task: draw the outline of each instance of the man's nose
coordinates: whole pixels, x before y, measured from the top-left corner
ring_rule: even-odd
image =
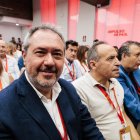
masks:
[[[44,62],[45,65],[54,65],[54,59],[52,55],[51,54],[47,54],[45,57]]]
[[[71,54],[76,55],[76,52],[74,51],[71,52],[73,53]]]
[[[117,57],[115,60],[116,65],[120,66],[121,64],[121,63],[118,59]]]

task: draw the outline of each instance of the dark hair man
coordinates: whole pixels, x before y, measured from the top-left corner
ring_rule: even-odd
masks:
[[[119,59],[121,63],[120,70],[120,76],[117,78],[120,83],[122,86],[124,90],[124,103],[126,111],[126,112],[130,117],[136,128],[140,120],[140,70],[138,69],[140,64],[140,43],[135,41],[125,41],[127,42],[123,43],[119,49],[118,54]]]
[[[63,67],[64,61],[64,41],[62,35],[58,32],[52,27],[44,25],[31,29],[29,33],[26,37],[24,43],[24,50],[23,55],[25,66],[25,71],[18,80],[14,82],[7,88],[0,93],[0,139],[15,140],[102,140],[104,139],[102,135],[96,125],[95,121],[91,118],[89,113],[86,107],[81,103],[80,99],[75,90],[73,86],[68,82],[62,79],[59,80]]]

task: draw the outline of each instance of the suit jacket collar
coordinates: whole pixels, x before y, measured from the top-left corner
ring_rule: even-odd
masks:
[[[43,130],[50,138],[50,140],[61,140],[59,133],[47,110],[46,109],[38,96],[35,91],[27,81],[25,77],[25,74],[23,74],[19,79],[18,85],[18,89],[17,89],[19,97],[19,101],[21,105],[26,111],[26,112],[30,114],[30,115]],[[65,123],[66,128],[68,132],[70,139],[77,140],[76,131],[78,131],[74,129],[75,127],[76,120],[74,119],[75,117],[75,115],[72,109],[71,104],[64,90],[62,90],[57,100],[59,106]],[[70,124],[71,122],[71,126]],[[74,124],[74,128],[73,126]]]
[[[132,72],[132,73],[138,85],[140,86],[140,69],[138,69]],[[128,78],[129,76],[129,75],[126,71],[122,65],[120,67],[120,71],[122,71]],[[130,81],[131,81],[131,80],[130,79]]]

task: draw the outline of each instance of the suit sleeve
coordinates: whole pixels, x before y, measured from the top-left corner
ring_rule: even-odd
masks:
[[[82,131],[84,135],[84,140],[94,140],[92,139],[97,140],[104,140],[103,136],[96,125],[96,123],[94,119],[92,119],[90,114],[87,108],[84,104],[82,104],[80,99],[79,97],[80,112],[81,117]]]
[[[74,113],[76,118],[75,120],[76,120],[77,125],[75,125],[78,136],[79,134],[79,139],[84,140],[104,140],[102,133],[101,133],[96,125],[96,123],[94,119],[92,119],[90,114],[86,106],[82,103],[80,98],[76,91],[76,90],[71,83],[67,82],[67,87],[65,83],[65,87],[64,85],[65,81],[61,79],[61,86],[64,87],[65,93],[67,93],[68,99],[69,99]]]
[[[136,120],[140,121],[140,101],[138,97],[137,99],[134,95],[134,93],[132,93],[132,90],[131,92],[128,86],[128,83],[127,82],[123,76],[124,75],[120,75],[120,76],[121,77],[117,78],[120,83],[122,86],[124,90],[124,102],[126,107],[132,115]],[[136,96],[138,96],[137,94]]]

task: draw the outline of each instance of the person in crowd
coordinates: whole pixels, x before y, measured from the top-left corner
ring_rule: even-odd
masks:
[[[8,73],[4,71],[2,63],[2,61],[0,58],[0,91],[6,87],[10,84],[10,79]]]
[[[22,45],[23,43],[19,37],[17,40],[17,50],[22,51]]]
[[[25,39],[23,55],[26,69],[19,79],[14,82],[4,90],[0,93],[0,139],[17,140],[104,140],[103,136],[97,127],[95,121],[91,117],[85,105],[82,104],[80,99],[75,89],[72,84],[63,79],[59,79],[60,76],[63,69],[64,59],[64,47],[65,43],[62,35],[51,26],[42,25],[31,29]]]
[[[6,43],[8,51],[8,53],[6,53],[16,59],[17,62],[18,60],[22,55],[22,52],[18,50],[17,51],[16,45],[11,42],[7,43]]]
[[[89,48],[87,46],[81,45],[83,46],[79,46],[77,54],[77,59],[79,63],[81,72],[83,76],[87,71],[88,73],[89,69],[87,63],[87,52]]]
[[[0,34],[0,40],[2,40],[2,34]]]
[[[83,76],[73,82],[73,84],[75,87],[83,102],[88,108],[88,109],[91,114],[92,118],[94,118],[98,127],[106,140],[124,140],[124,136],[131,140],[132,136],[135,140],[139,140],[139,136],[135,128],[130,120],[127,116],[123,108],[123,104],[124,94],[122,86],[120,84],[115,78],[119,76],[119,70],[120,62],[118,61],[117,54],[116,50],[113,47],[102,41],[97,41],[99,42],[94,43],[92,47],[89,49],[87,59],[90,70],[91,71],[87,73]],[[129,126],[129,124],[131,128],[131,132]],[[124,131],[128,130],[127,133]]]
[[[18,51],[22,52],[22,45],[21,45],[17,43],[16,48]]]
[[[118,80],[122,86],[124,90],[124,103],[126,111],[126,112],[130,117],[136,128],[140,120],[140,71],[138,68],[140,64],[140,43],[135,41],[127,41],[123,43],[119,49],[118,53],[118,57],[121,63],[120,70],[120,76],[117,78]]]
[[[17,39],[17,44],[21,45],[21,47],[23,43],[22,42],[20,38]]]
[[[61,78],[62,78],[70,82],[71,82],[78,78],[82,76],[82,72],[81,74],[79,63],[78,65],[77,61],[75,61],[77,55],[78,47],[78,42],[72,40],[68,40],[67,42],[66,40],[65,56],[65,61],[62,74],[61,73]]]
[[[14,53],[16,50],[16,45],[11,42],[7,42],[9,43],[6,43],[7,51],[7,55],[11,56],[11,57],[15,58]]]
[[[21,56],[18,60],[18,65],[20,71],[24,66],[24,63],[23,56]]]
[[[2,60],[3,65],[4,69],[9,75],[11,78],[11,79],[15,79],[14,80],[18,78],[20,74],[19,67],[18,69],[17,61],[12,57],[6,54],[7,53],[7,49],[6,42],[4,40],[0,40],[0,57]]]
[[[24,72],[25,68],[24,63],[23,56],[21,56],[18,61],[18,66],[20,71],[20,75]]]
[[[12,37],[10,42],[16,45],[17,43],[15,39],[15,37]]]

